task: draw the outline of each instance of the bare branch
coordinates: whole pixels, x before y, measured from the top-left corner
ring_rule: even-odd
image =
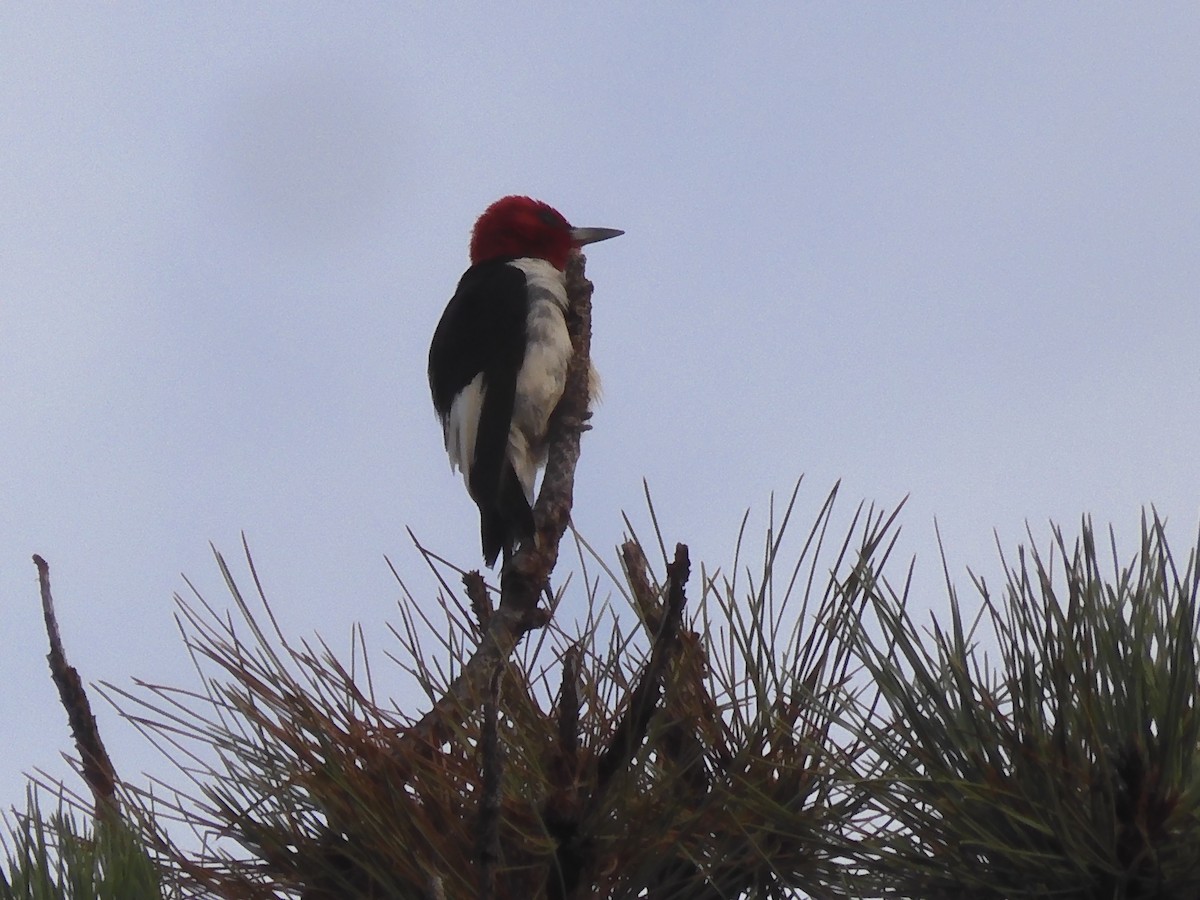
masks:
[[[579,744],[579,721],[578,672],[582,651],[577,643],[566,650],[562,659],[562,676],[558,707],[558,727],[559,745],[563,760],[568,769],[573,769],[577,763]]]
[[[66,711],[82,767],[82,774],[94,798],[96,817],[100,817],[118,812],[116,793],[117,777],[110,758],[105,749],[86,692],[76,669],[68,664],[62,643],[51,594],[48,563],[40,555],[34,554],[33,559],[38,571],[42,607],[50,648],[47,658],[62,703]]]
[[[661,691],[661,680],[677,637],[686,597],[684,589],[690,573],[690,564],[687,545],[677,543],[673,562],[668,565],[667,606],[661,627],[653,645],[650,658],[637,685],[633,690],[625,716],[616,728],[608,748],[599,760],[596,790],[589,805],[589,812],[594,812],[602,801],[611,778],[631,761],[644,739],[653,713],[657,707]]]
[[[482,575],[475,569],[462,575],[462,581],[478,626],[480,633],[486,631],[493,611],[485,582]]]
[[[551,877],[547,884],[547,896],[552,900],[558,900],[574,891],[583,868],[584,855],[575,839],[580,823],[579,752],[579,666],[583,650],[576,644],[566,650],[562,658],[562,680],[558,703],[558,737],[557,754],[551,772],[555,785],[543,808],[543,819],[549,832],[556,840],[555,867],[558,877]]]
[[[621,547],[621,554],[626,576],[643,623],[652,637],[658,633],[662,618],[661,600],[650,582],[646,557],[641,545],[633,540],[627,540]]]

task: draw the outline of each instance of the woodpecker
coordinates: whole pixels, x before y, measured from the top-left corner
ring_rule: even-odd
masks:
[[[442,426],[445,445],[452,467],[459,470],[480,514],[482,554],[490,567],[502,553],[506,563],[518,544],[533,537],[534,480],[545,459],[548,422],[563,393],[568,365],[573,352],[564,316],[568,303],[564,270],[573,249],[624,234],[615,228],[573,228],[557,210],[545,203],[525,196],[507,196],[491,204],[475,222],[470,243],[470,264],[437,324],[429,352],[428,373],[434,408]]]

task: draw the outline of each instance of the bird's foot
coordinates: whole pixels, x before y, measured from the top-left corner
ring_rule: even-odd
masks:
[[[582,416],[562,416],[560,420],[563,427],[577,431],[581,434],[591,430],[593,426],[591,425],[590,420],[593,414],[591,410],[587,410]]]

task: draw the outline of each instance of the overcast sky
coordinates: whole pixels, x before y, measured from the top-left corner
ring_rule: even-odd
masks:
[[[799,520],[808,523],[838,478],[847,517],[860,499],[892,507],[907,494],[901,555],[918,557],[919,602],[942,609],[934,517],[961,587],[967,566],[996,572],[993,528],[1007,547],[1057,521],[1074,533],[1082,513],[1115,525],[1130,555],[1142,506],[1155,504],[1184,551],[1200,513],[1200,362],[1200,8],[1193,4],[626,4],[489,5],[203,4],[0,7],[0,636],[0,806],[23,805],[24,772],[41,766],[62,777],[71,736],[48,673],[32,552],[49,559],[66,649],[87,682],[197,684],[174,624],[172,596],[189,576],[211,603],[229,605],[208,542],[237,563],[243,530],[284,630],[346,647],[352,623],[362,621],[381,661],[398,594],[385,553],[419,591],[435,592],[404,530],[461,565],[478,565],[478,518],[444,455],[424,376],[428,338],[466,262],[468,229],[487,203],[510,192],[548,200],[575,224],[625,228],[626,236],[590,249],[588,273],[596,285],[594,354],[606,388],[581,460],[574,521],[610,557],[626,512],[643,524],[642,479],[648,479],[668,541],[689,541],[694,559],[725,566],[747,506],[759,532],[771,492],[786,493],[803,473]],[[94,696],[108,750],[127,779],[171,770],[134,730]]]

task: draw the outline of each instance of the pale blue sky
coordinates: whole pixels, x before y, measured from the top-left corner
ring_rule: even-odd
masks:
[[[960,585],[966,564],[994,572],[993,528],[1007,545],[1057,519],[1073,531],[1082,512],[1132,538],[1144,503],[1168,515],[1181,550],[1191,539],[1200,509],[1200,363],[1200,9],[1194,4],[650,4],[467,6],[171,4],[0,8],[0,716],[4,726],[0,805],[23,804],[23,771],[42,765],[63,776],[70,736],[47,671],[32,552],[50,560],[64,640],[85,680],[195,685],[171,615],[184,572],[217,604],[228,602],[207,542],[237,558],[244,529],[283,627],[345,647],[352,622],[363,621],[381,660],[397,593],[383,554],[433,594],[404,528],[451,560],[478,563],[477,518],[441,448],[423,374],[428,337],[466,261],[467,231],[482,208],[504,193],[530,193],[556,205],[574,224],[620,227],[628,233],[588,254],[596,292],[594,353],[606,390],[581,460],[575,522],[599,549],[620,541],[622,509],[643,523],[641,478],[648,478],[669,541],[685,540],[710,567],[727,563],[741,515],[806,474],[799,517],[806,523],[839,477],[847,512],[860,498],[890,506],[909,493],[901,552],[919,555],[919,602],[940,608],[933,519],[937,516]],[[126,778],[169,768],[96,697],[106,744]]]

